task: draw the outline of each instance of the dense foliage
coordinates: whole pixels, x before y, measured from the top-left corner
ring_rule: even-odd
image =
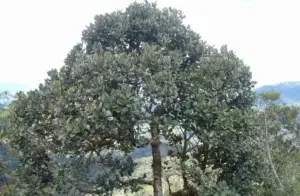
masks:
[[[154,196],[169,195],[278,195],[299,193],[297,182],[299,175],[295,165],[299,157],[297,140],[299,140],[297,115],[299,109],[277,104],[278,95],[273,92],[262,94],[263,112],[254,108],[255,95],[253,91],[254,84],[249,67],[224,45],[218,50],[202,41],[199,35],[183,24],[184,15],[178,10],[169,8],[158,9],[154,3],[132,3],[126,10],[96,16],[94,23],[90,24],[82,33],[82,44],[75,45],[65,60],[65,65],[59,70],[48,71],[48,78],[35,90],[25,93],[20,92],[15,95],[16,100],[9,107],[8,124],[6,135],[10,146],[18,158],[19,166],[13,175],[16,180],[10,187],[14,195],[112,195],[118,191],[128,194],[139,191],[147,185],[152,186]],[[137,159],[133,159],[132,152],[149,145],[152,151],[151,172],[146,171]],[[162,156],[162,142],[170,148],[167,157]],[[171,182],[172,177],[182,183],[175,191]],[[289,134],[288,140],[281,135],[282,131]],[[290,160],[288,164],[281,160]],[[278,167],[283,168],[280,173]]]

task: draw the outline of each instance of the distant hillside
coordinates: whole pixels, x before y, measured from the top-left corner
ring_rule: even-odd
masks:
[[[267,85],[260,87],[256,89],[256,92],[260,93],[260,92],[272,90],[279,91],[281,94],[281,100],[286,103],[300,103],[300,83],[299,81],[297,82],[285,82],[273,85]]]

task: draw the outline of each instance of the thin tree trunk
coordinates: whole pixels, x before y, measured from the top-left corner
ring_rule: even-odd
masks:
[[[202,171],[204,172],[206,168],[208,157],[208,152],[209,154],[208,150],[209,146],[208,146],[207,142],[204,142],[203,147],[204,150],[203,151],[204,156],[203,161],[201,167]]]
[[[153,171],[153,190],[154,196],[163,196],[162,187],[162,165],[160,149],[159,150],[160,143],[158,125],[158,123],[153,123],[151,129],[152,138],[151,143],[152,150],[153,164],[152,163]]]
[[[183,190],[186,191],[188,190],[188,185],[187,172],[186,174],[185,169],[182,169],[182,173],[183,185]],[[183,162],[182,164],[184,164]]]
[[[169,179],[169,175],[167,178],[166,176],[166,181],[168,185],[169,195],[173,194],[172,193],[171,186]]]
[[[187,138],[187,132],[185,129],[183,135],[184,136],[184,140],[183,143],[184,141],[183,149],[181,157],[181,168],[183,183],[183,190],[186,191],[187,191],[188,187],[188,181],[187,177],[186,168],[184,166],[187,159],[186,157],[187,155],[187,144],[188,146],[187,141],[188,143]]]
[[[278,174],[272,159],[270,145],[269,147],[269,142],[268,125],[266,111],[264,111],[264,115],[265,133],[266,149],[269,163],[274,174],[276,180],[278,184],[281,191],[283,191],[283,186],[280,179],[279,178]]]

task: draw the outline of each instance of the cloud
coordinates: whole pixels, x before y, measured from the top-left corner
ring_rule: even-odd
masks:
[[[171,6],[182,10],[187,17],[186,22],[206,40],[211,44],[218,46],[226,44],[238,54],[251,68],[255,80],[258,81],[258,85],[276,83],[283,81],[299,80],[298,72],[299,62],[297,58],[297,48],[300,43],[298,23],[300,16],[298,12],[300,5],[296,0],[215,0],[161,0],[157,3],[160,7]],[[81,33],[85,26],[92,22],[94,15],[112,11],[126,7],[133,0],[49,0],[45,1],[35,0],[12,0],[8,1],[0,1],[0,23],[1,27],[0,36],[0,82],[7,82],[37,84],[43,81],[48,70],[52,68],[60,68],[63,64],[63,60],[73,45],[80,41]]]

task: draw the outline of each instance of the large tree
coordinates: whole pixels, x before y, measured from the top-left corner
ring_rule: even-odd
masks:
[[[201,40],[199,35],[183,24],[184,17],[180,11],[170,8],[158,9],[154,3],[132,3],[125,11],[118,11],[108,14],[95,16],[95,22],[89,25],[82,35],[83,44],[76,44],[65,60],[65,64],[60,71],[52,70],[48,72],[49,77],[37,89],[26,94],[20,93],[11,108],[11,145],[19,152],[23,169],[19,172],[22,183],[28,190],[26,194],[60,194],[64,191],[72,191],[82,193],[111,194],[114,188],[136,188],[136,183],[144,180],[130,178],[134,165],[129,155],[134,148],[150,143],[152,148],[153,166],[153,190],[155,196],[162,196],[162,162],[159,148],[162,137],[175,146],[181,142],[174,137],[174,131],[181,127],[186,142],[190,144],[193,135],[200,144],[192,154],[203,171],[212,164],[224,171],[219,179],[228,182],[236,180],[232,174],[240,174],[246,166],[239,166],[247,161],[248,151],[235,154],[242,141],[249,136],[251,131],[246,120],[246,114],[253,102],[251,74],[247,66],[225,47],[218,51]],[[183,152],[179,155],[182,165],[188,160],[184,157],[187,150],[186,145]],[[184,184],[187,189],[187,177],[182,166]],[[79,181],[83,176],[87,177],[91,171],[95,176]],[[230,134],[228,130],[240,132]],[[70,190],[61,190],[69,186]],[[241,187],[240,193],[246,189]],[[239,118],[239,123],[233,118]]]

